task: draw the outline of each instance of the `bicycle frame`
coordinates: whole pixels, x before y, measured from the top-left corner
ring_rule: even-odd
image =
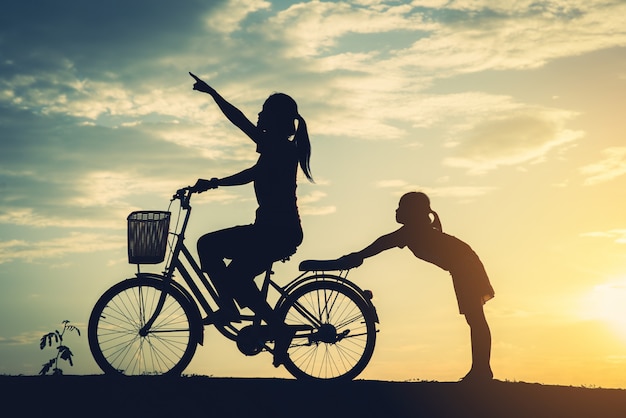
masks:
[[[204,273],[190,251],[185,244],[185,235],[192,209],[189,201],[192,193],[186,188],[178,191],[171,200],[180,200],[180,209],[185,211],[184,217],[178,233],[170,232],[174,237],[175,242],[167,263],[163,276],[160,276],[165,283],[173,285],[183,292],[197,306],[201,306],[205,315],[200,314],[202,321],[202,325],[213,325],[212,316],[216,312],[212,307],[209,300],[204,295],[192,273],[205,288],[213,302],[219,307],[221,298],[214,286]],[[304,271],[285,286],[281,286],[271,279],[272,272],[272,262],[264,274],[263,282],[260,290],[263,298],[267,299],[270,287],[279,294],[278,306],[284,301],[290,290],[305,283],[312,281],[331,278],[344,283],[354,289],[358,287],[346,279],[348,271],[343,272],[338,275],[319,275],[313,274],[309,271]],[[142,328],[143,333],[148,331],[161,312],[165,300],[166,292],[163,292],[152,315]],[[238,330],[233,325],[227,325],[223,327],[217,327],[220,332],[232,341],[236,338]],[[261,319],[255,315],[240,314],[239,320],[260,325]],[[178,271],[184,282],[190,290],[190,294],[179,286],[175,286],[175,271]],[[137,273],[138,277],[147,275],[145,273]],[[192,272],[186,267],[185,262],[191,267]],[[317,322],[315,318],[310,319]]]

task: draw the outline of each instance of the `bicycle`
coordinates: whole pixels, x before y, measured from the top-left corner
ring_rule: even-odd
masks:
[[[273,354],[276,337],[258,316],[248,314],[237,305],[238,317],[226,322],[219,318],[219,310],[225,299],[201,269],[184,242],[192,208],[190,202],[193,191],[190,186],[177,191],[173,196],[167,211],[133,211],[128,218],[128,249],[129,263],[138,265],[135,276],[115,284],[98,299],[91,313],[88,326],[88,343],[95,361],[105,374],[122,375],[180,375],[192,360],[198,345],[204,345],[204,326],[213,325],[225,337],[236,342],[236,346],[244,355],[251,356],[265,351]],[[379,321],[370,291],[361,289],[347,278],[350,267],[331,262],[307,260],[299,264],[300,274],[282,287],[273,278],[272,263],[267,267],[260,289],[266,300],[270,290],[277,292],[277,301],[274,308],[288,326],[295,330],[283,365],[296,379],[339,380],[352,380],[363,371],[373,355]],[[140,264],[160,264],[165,260],[165,268],[161,274],[141,272]],[[177,222],[173,229],[169,229],[173,201],[179,201]],[[175,279],[175,271],[183,278],[182,282]],[[169,247],[169,257],[164,258]]]

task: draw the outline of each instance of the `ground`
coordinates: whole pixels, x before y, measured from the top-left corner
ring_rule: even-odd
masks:
[[[98,375],[90,376],[0,376],[0,391],[5,411],[15,411],[13,416],[40,417],[52,416],[169,417],[188,417],[192,416],[215,417],[360,417],[492,417],[507,418],[528,417],[539,418],[626,417],[626,390],[555,386],[517,382],[494,382],[487,385],[474,385],[440,382],[393,382],[360,380],[349,382],[307,382],[285,379],[237,379],[197,376],[174,378],[152,377],[135,377],[113,378]]]

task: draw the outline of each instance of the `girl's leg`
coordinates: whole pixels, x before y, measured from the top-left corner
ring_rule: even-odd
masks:
[[[470,371],[463,379],[463,381],[472,381],[479,380],[483,381],[493,379],[493,374],[490,366],[491,346],[491,334],[489,326],[486,319],[482,305],[480,305],[475,308],[465,312],[466,321],[470,327],[472,356],[472,366]]]

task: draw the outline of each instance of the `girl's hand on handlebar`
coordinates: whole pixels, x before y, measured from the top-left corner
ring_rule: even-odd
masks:
[[[198,179],[196,183],[191,189],[193,192],[200,193],[210,189],[214,189],[218,188],[218,180],[217,178],[213,178],[210,180],[202,179]]]

